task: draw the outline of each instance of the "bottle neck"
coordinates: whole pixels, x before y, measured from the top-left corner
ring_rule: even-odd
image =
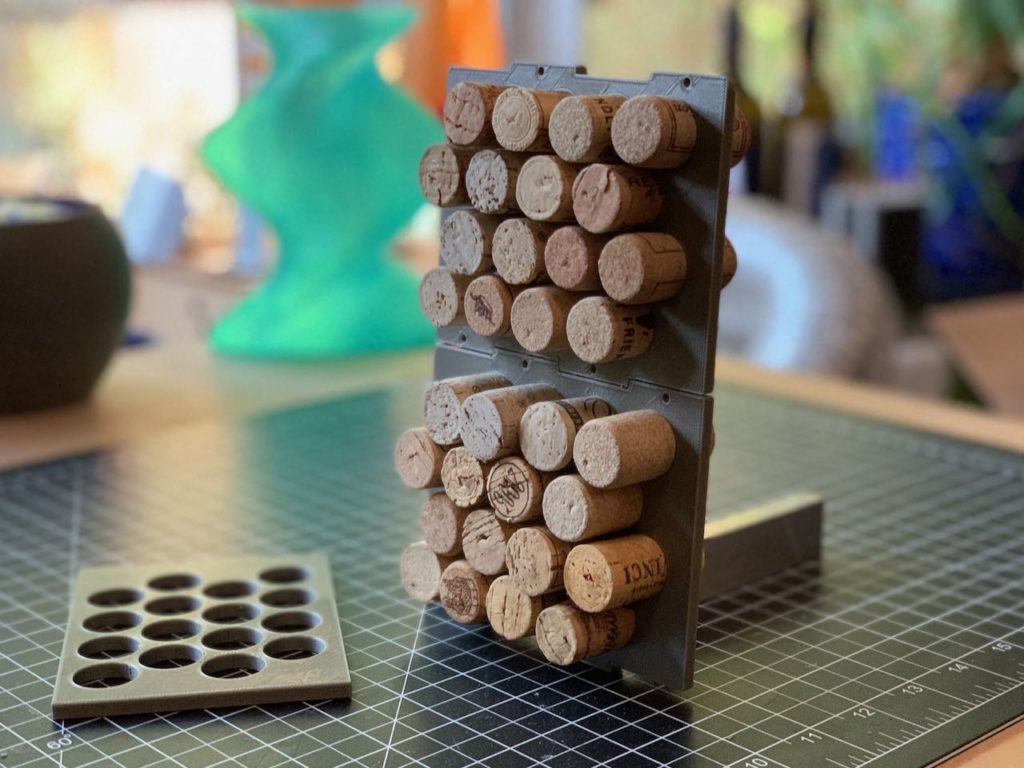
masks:
[[[800,72],[805,81],[810,79],[814,76],[818,26],[818,14],[817,3],[812,0],[805,1],[802,29]]]
[[[729,7],[726,20],[726,73],[734,82],[738,80],[739,70],[739,50],[741,42],[741,35],[738,8],[738,2],[732,2]]]

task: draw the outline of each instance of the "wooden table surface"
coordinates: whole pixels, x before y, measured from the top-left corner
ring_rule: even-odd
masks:
[[[114,445],[162,430],[213,419],[238,418],[262,411],[374,389],[402,380],[426,380],[431,374],[431,355],[424,351],[397,355],[311,363],[258,362],[215,357],[200,343],[121,351],[90,401],[79,405],[42,412],[0,417],[0,469]],[[836,379],[767,372],[733,360],[718,358],[718,381],[746,386],[777,396],[830,407],[859,415],[983,443],[1024,453],[1024,421],[993,417],[975,409],[923,400]],[[1019,768],[1024,762],[1024,725],[1023,721],[987,739],[942,764],[944,768]]]

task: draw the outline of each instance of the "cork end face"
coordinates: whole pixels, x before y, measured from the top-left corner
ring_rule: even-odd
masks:
[[[449,446],[459,443],[460,439],[461,404],[456,395],[448,384],[442,381],[433,383],[428,389],[424,398],[424,422],[430,436],[438,445]]]
[[[612,230],[615,225],[615,220],[623,204],[623,194],[620,180],[614,173],[613,167],[605,164],[594,164],[584,169],[576,178],[572,189],[574,215],[581,226],[588,231],[594,233],[602,233]]]
[[[420,160],[419,175],[421,190],[428,202],[438,206],[446,206],[458,199],[461,181],[457,156],[449,145],[435,145],[428,148]]]
[[[533,632],[535,607],[533,599],[515,587],[509,576],[504,575],[497,578],[488,589],[486,606],[488,619],[495,632],[506,639],[513,640],[520,639],[527,636]]]
[[[515,190],[511,188],[509,170],[504,158],[498,153],[492,150],[483,150],[473,155],[466,172],[465,183],[471,203],[481,213],[503,213],[510,209],[510,196]]]
[[[492,128],[496,139],[501,146],[511,151],[525,151],[538,140],[542,126],[542,117],[540,107],[533,95],[524,89],[518,88],[510,88],[501,94],[495,102],[492,118]]]
[[[486,139],[490,125],[488,121],[486,99],[480,87],[471,83],[459,83],[447,93],[443,109],[443,127],[446,138],[454,144],[465,146],[476,144]]]
[[[583,228],[576,226],[566,226],[558,229],[550,236],[545,246],[544,259],[546,272],[555,285],[566,290],[575,291],[595,290],[601,286],[593,278],[593,259],[587,238],[588,234]]]
[[[612,599],[614,578],[607,560],[597,548],[591,545],[583,544],[575,547],[570,551],[565,564],[565,584],[566,590],[573,602],[583,610],[591,613],[595,613],[607,609]]]
[[[400,561],[400,576],[403,586],[410,597],[421,602],[428,602],[438,597],[442,571],[440,562],[437,555],[423,542],[417,542],[410,545],[403,551]]]
[[[465,296],[465,315],[470,328],[479,335],[485,337],[493,337],[507,334],[511,327],[511,310],[513,302],[513,296],[507,285],[499,278],[490,275],[477,278],[468,286]]]
[[[490,473],[487,482],[487,493],[488,501],[498,518],[512,524],[526,522],[539,516],[542,496],[542,487],[540,478],[522,458],[514,456],[497,462]]]
[[[571,607],[564,605],[556,605],[545,609],[539,614],[536,623],[536,637],[539,649],[548,661],[561,666],[566,666],[585,657],[587,652],[580,647],[581,640],[586,638],[586,630],[575,611]]]
[[[544,521],[551,533],[559,539],[566,542],[576,542],[584,537],[588,516],[588,504],[580,478],[572,475],[566,475],[557,478],[551,482],[545,491],[543,505]]]
[[[551,349],[557,333],[557,320],[554,306],[551,300],[542,289],[528,289],[519,295],[513,303],[511,315],[511,324],[513,335],[523,348],[532,352],[542,352]]]
[[[726,238],[723,251],[722,286],[723,289],[729,284],[737,272],[738,266],[738,260],[736,252],[731,242]]]
[[[462,406],[461,431],[463,443],[466,449],[472,456],[482,461],[489,461],[497,458],[502,449],[502,419],[497,407],[490,399],[483,395],[473,395],[466,399]]]
[[[435,493],[430,496],[421,511],[420,524],[427,546],[436,554],[448,557],[456,556],[462,552],[462,524],[465,513],[458,509],[445,493]]]
[[[423,489],[428,487],[434,478],[434,461],[438,456],[438,449],[433,444],[427,431],[421,428],[414,428],[404,431],[396,443],[393,454],[395,469],[404,485],[413,489]]]
[[[450,272],[445,269],[436,269],[427,273],[422,280],[420,287],[420,301],[424,314],[431,323],[437,327],[442,327],[452,324],[459,318],[461,309],[459,298],[459,288]]]
[[[585,162],[591,159],[594,136],[594,117],[580,97],[567,97],[557,105],[551,115],[549,127],[549,138],[553,149],[560,158],[569,162]]]
[[[505,559],[507,539],[505,527],[497,520],[492,509],[480,509],[469,514],[465,520],[462,543],[465,556],[474,569],[485,575],[495,576],[506,571]]]
[[[574,446],[574,459],[579,473],[586,483],[597,488],[608,488],[615,485],[619,477],[622,460],[619,443],[611,430],[599,420],[586,423],[577,434]]]
[[[601,253],[598,265],[601,284],[609,296],[617,301],[626,301],[637,295],[643,286],[644,270],[642,251],[644,244],[636,235],[627,234],[616,237],[607,243]]]
[[[557,471],[568,465],[572,459],[572,441],[575,436],[575,427],[569,414],[565,409],[549,402],[541,402],[533,405],[525,412],[521,421],[520,434],[520,449],[525,459],[535,468],[542,471]]]
[[[486,613],[486,598],[488,587],[488,581],[473,569],[467,561],[461,560],[450,564],[441,575],[439,593],[442,606],[452,619],[462,624],[478,623],[484,620]]]
[[[440,241],[440,254],[442,262],[454,273],[468,276],[478,274],[485,266],[485,255],[489,250],[486,246],[484,234],[477,220],[470,212],[461,210],[452,213],[445,221],[442,227]]]
[[[643,165],[651,160],[657,153],[661,140],[663,129],[671,118],[662,113],[660,99],[648,96],[640,96],[629,100],[619,109],[613,120],[611,133],[613,145],[617,154],[626,162],[635,165]]]
[[[567,336],[573,352],[583,361],[594,364],[607,362],[613,358],[615,351],[614,343],[615,339],[614,319],[606,306],[607,300],[602,297],[592,297],[579,301],[570,311],[567,322]]]
[[[556,555],[547,537],[542,530],[535,528],[523,528],[516,531],[509,540],[506,553],[506,564],[510,575],[517,586],[530,596],[542,595],[557,586],[556,577],[560,570],[560,563],[556,561]]]
[[[537,156],[528,160],[523,166],[516,183],[516,200],[523,213],[531,219],[542,221],[561,219],[571,200],[571,181],[575,176],[573,169],[567,166],[561,166],[554,158],[547,156]]]
[[[737,104],[734,108],[734,115],[731,146],[730,166],[734,167],[742,161],[749,151],[752,143],[752,133],[750,123],[742,110]]]
[[[495,267],[501,277],[512,285],[526,285],[535,281],[543,273],[543,243],[539,238],[539,233],[530,227],[525,219],[509,219],[499,224],[495,231],[492,256]]]
[[[484,469],[476,459],[463,447],[457,447],[448,452],[443,461],[441,472],[441,480],[446,493],[456,506],[464,509],[473,507],[484,497],[485,491]]]

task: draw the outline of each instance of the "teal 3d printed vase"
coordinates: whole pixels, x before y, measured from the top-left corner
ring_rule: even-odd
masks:
[[[382,80],[373,61],[378,48],[412,22],[412,10],[393,6],[331,9],[240,5],[238,14],[267,38],[274,67],[266,83],[240,106],[234,115],[207,138],[202,149],[203,159],[235,195],[258,212],[275,229],[281,250],[274,274],[219,322],[211,336],[216,350],[232,354],[286,358],[310,358],[390,350],[431,343],[435,331],[418,313],[418,279],[391,256],[390,243],[422,203],[417,176],[418,160],[425,146],[443,139],[438,122],[402,91]]]

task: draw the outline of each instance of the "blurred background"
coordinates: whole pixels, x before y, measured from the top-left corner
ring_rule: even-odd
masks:
[[[728,73],[755,134],[755,149],[731,175],[728,232],[739,253],[740,271],[723,298],[719,349],[763,366],[853,377],[936,397],[974,400],[994,409],[1024,416],[1024,3],[1019,0],[487,0],[413,0],[421,18],[410,32],[378,52],[378,70],[436,113],[442,103],[447,66],[499,67],[512,60],[585,65],[594,76],[644,79],[656,71]],[[260,37],[237,22],[231,3],[218,0],[0,0],[0,194],[71,195],[99,202],[119,223],[135,267],[135,298],[130,327],[155,343],[206,336],[212,322],[274,266],[274,236],[226,193],[199,161],[198,146],[257,87],[272,64]],[[437,215],[425,206],[397,247],[415,270],[436,260]]]

